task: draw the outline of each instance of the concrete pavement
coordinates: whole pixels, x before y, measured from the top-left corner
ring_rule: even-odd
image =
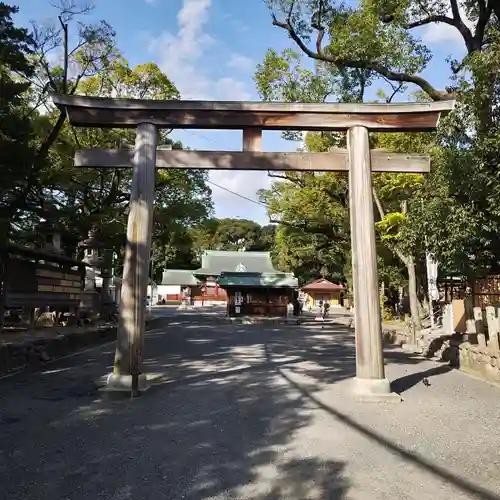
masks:
[[[403,499],[500,499],[500,434],[498,430],[500,390],[437,363],[411,358],[393,348],[386,350],[389,377],[406,400],[399,404],[371,404],[355,402],[349,395],[350,378],[354,372],[354,341],[351,330],[337,324],[289,326],[204,324],[190,317],[175,318],[166,326],[146,334],[146,370],[155,375],[155,385],[138,399],[122,401],[103,400],[99,387],[112,365],[114,344],[102,346],[52,364],[39,373],[24,373],[0,381],[0,499],[12,500],[97,499],[190,499],[315,500],[338,499],[362,500]],[[429,377],[430,388],[421,383],[423,376]]]

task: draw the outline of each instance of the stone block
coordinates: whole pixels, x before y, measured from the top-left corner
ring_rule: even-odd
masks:
[[[116,374],[112,373],[107,376],[106,386],[101,390],[108,392],[131,392],[132,388],[132,375],[128,374]],[[138,386],[139,392],[145,392],[149,387],[148,382],[146,374],[139,374]]]
[[[356,377],[353,381],[353,394],[355,400],[365,402],[385,402],[392,403],[401,402],[402,398],[399,394],[392,392],[388,379],[364,379]]]

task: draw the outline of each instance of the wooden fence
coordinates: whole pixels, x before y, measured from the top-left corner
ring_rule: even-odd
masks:
[[[29,313],[31,324],[35,321],[34,310],[48,307],[57,312],[70,311],[77,315],[80,304],[85,277],[85,263],[47,251],[20,247],[13,245],[9,245],[0,249],[0,282],[1,286],[0,301],[0,328],[4,325],[5,311],[10,310],[21,310]]]
[[[500,275],[489,275],[468,284],[465,278],[458,276],[453,276],[439,279],[438,282],[439,289],[444,302],[449,304],[452,300],[463,299],[468,297],[472,297],[472,306],[483,308],[494,305],[500,304]]]

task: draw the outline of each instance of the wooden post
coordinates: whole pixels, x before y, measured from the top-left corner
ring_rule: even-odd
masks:
[[[486,309],[486,318],[489,338],[488,343],[488,347],[492,352],[497,354],[500,353],[500,341],[499,337],[500,327],[500,322],[497,313],[496,308],[492,306],[488,306]]]
[[[127,230],[127,236],[119,310],[119,321],[114,371],[108,378],[108,390],[123,390],[135,392],[145,388],[145,376],[141,373],[145,323],[145,308],[149,271],[154,193],[157,138],[157,127],[148,123],[142,123],[137,128],[131,194]]]
[[[479,346],[486,349],[486,342],[485,327],[484,323],[483,314],[481,307],[473,307],[473,317],[475,322],[475,326],[477,335],[477,341]]]
[[[349,129],[347,135],[349,159],[349,192],[351,231],[353,277],[355,304],[356,366],[355,394],[362,399],[388,399],[400,400],[401,398],[391,392],[389,383],[385,376],[383,353],[381,319],[376,250],[369,141],[368,130],[364,127],[356,126]]]
[[[243,151],[258,152],[262,152],[262,130],[253,128],[244,128],[243,131]]]

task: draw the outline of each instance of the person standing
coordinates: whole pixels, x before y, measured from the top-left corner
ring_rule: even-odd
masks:
[[[325,300],[323,306],[323,318],[324,320],[327,316],[328,317],[330,305],[328,301]]]

